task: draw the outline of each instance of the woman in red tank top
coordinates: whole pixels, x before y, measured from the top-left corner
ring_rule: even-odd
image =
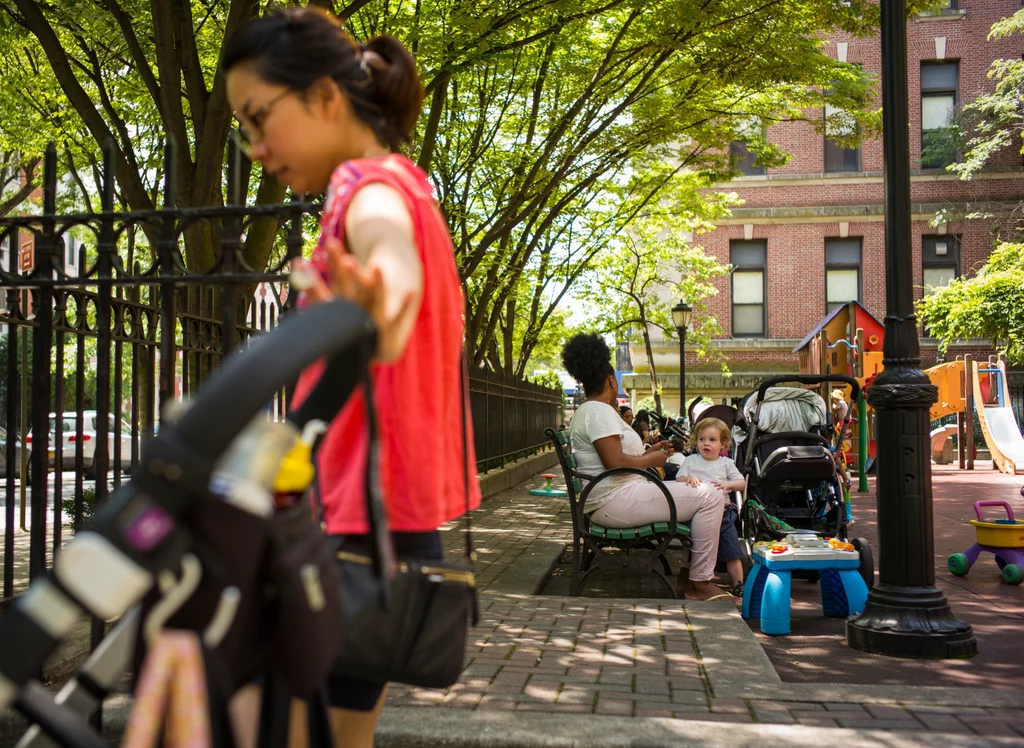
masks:
[[[364,306],[378,326],[379,342],[372,368],[373,402],[379,430],[381,484],[396,555],[421,558],[441,558],[440,524],[463,513],[467,504],[463,476],[475,463],[471,424],[466,422],[466,445],[463,441],[462,375],[463,297],[450,236],[425,174],[399,152],[410,141],[424,96],[411,53],[398,41],[384,35],[357,46],[335,17],[313,7],[282,10],[243,25],[224,47],[222,64],[227,73],[227,93],[255,161],[298,193],[327,193],[320,241],[310,262],[293,267],[293,287],[306,283],[300,306],[340,295]],[[339,545],[364,547],[368,530],[363,494],[367,442],[365,393],[358,388],[326,433],[318,454],[318,471],[326,528]],[[336,678],[329,684],[334,732],[339,745],[369,747],[384,697],[384,683]],[[323,367],[314,367],[302,375],[295,396],[299,403],[321,376]],[[471,469],[469,506],[479,506],[479,488]]]

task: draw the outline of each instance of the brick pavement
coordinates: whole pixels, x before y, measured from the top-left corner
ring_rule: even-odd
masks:
[[[503,582],[535,543],[567,543],[572,533],[565,500],[530,496],[527,489],[542,482],[538,478],[489,499],[474,516],[480,568],[482,620],[469,639],[466,670],[458,683],[446,691],[391,686],[388,707],[432,706],[446,709],[660,717],[692,720],[846,728],[1024,737],[1024,694],[1004,691],[985,693],[967,689],[873,688],[838,685],[789,684],[781,682],[733,604],[682,603],[671,600],[596,599],[533,595],[531,589],[510,590]],[[461,535],[450,526],[444,534],[449,553],[461,548]]]

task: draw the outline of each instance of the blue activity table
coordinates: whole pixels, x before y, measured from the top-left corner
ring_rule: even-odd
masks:
[[[774,635],[787,634],[791,632],[790,611],[791,576],[793,570],[818,570],[822,601],[823,615],[827,617],[848,617],[863,612],[868,594],[867,586],[858,571],[860,564],[859,554],[835,552],[831,558],[807,558],[807,555],[828,555],[824,554],[803,554],[796,548],[780,554],[772,554],[769,546],[755,546],[751,572],[744,589],[742,615],[744,619],[759,617],[762,634]]]

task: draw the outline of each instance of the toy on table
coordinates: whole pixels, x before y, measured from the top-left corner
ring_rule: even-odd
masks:
[[[957,576],[965,576],[983,551],[993,554],[1002,574],[1002,579],[1009,584],[1020,585],[1024,579],[1024,521],[1016,520],[1011,506],[1007,502],[999,500],[990,500],[975,502],[976,520],[970,520],[976,531],[976,543],[963,553],[950,554],[947,563],[949,571]],[[1006,510],[1007,518],[987,521],[983,518],[981,506],[1001,506]]]
[[[825,539],[810,533],[795,532],[785,537],[783,541],[756,543],[753,547],[753,566],[744,590],[742,613],[744,619],[760,617],[761,632],[770,635],[786,634],[790,632],[790,607],[791,573],[795,570],[817,570],[821,587],[823,616],[832,617],[846,617],[863,612],[869,590],[860,573],[861,553],[854,545],[837,539]]]
[[[541,488],[536,488],[529,491],[531,495],[554,497],[564,497],[567,495],[565,491],[553,487],[552,482],[557,476],[554,474],[549,473],[541,475],[546,481],[546,485]]]

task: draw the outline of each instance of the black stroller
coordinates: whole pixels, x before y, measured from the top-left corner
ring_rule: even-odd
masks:
[[[856,380],[848,376],[832,375],[788,375],[770,378],[743,400],[733,431],[736,464],[748,481],[740,514],[741,538],[748,547],[759,541],[778,541],[794,531],[810,531],[823,536],[847,540],[843,492],[832,451],[837,434],[844,433],[850,419],[849,414],[837,430],[824,400],[816,392],[798,387],[778,386],[789,383],[804,384],[838,383],[851,386],[851,402],[856,402],[861,390]],[[870,546],[862,538],[851,541],[861,554],[861,569],[869,588],[873,583],[873,562]]]

